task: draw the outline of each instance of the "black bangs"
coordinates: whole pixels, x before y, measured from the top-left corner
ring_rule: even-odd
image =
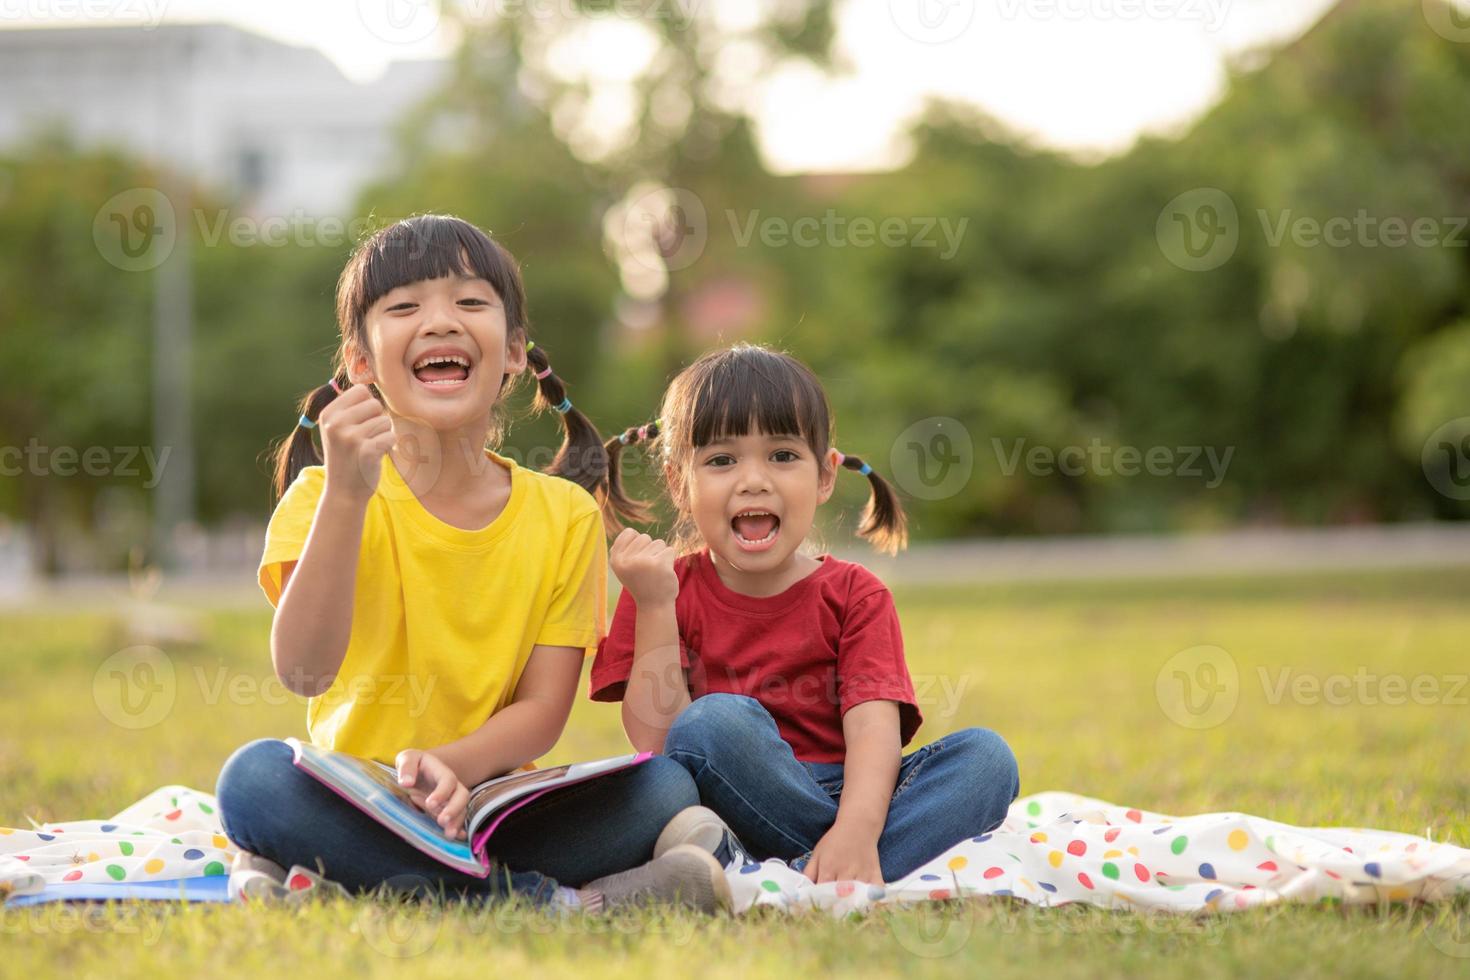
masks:
[[[400,221],[379,231],[362,245],[344,271],[339,295],[339,316],[344,326],[360,326],[369,308],[391,290],[417,282],[449,276],[465,276],[484,279],[493,286],[505,307],[508,328],[523,328],[524,302],[519,274],[511,256],[485,233],[464,220],[442,215],[420,215]]]
[[[830,415],[824,393],[815,377],[803,365],[791,358],[760,347],[742,345],[707,357],[694,391],[688,427],[691,446],[700,447],[719,440],[757,432],[768,435],[788,435],[804,439],[818,454],[825,451],[830,431]]]

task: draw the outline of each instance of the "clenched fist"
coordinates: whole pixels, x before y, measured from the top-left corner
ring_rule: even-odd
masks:
[[[610,563],[616,576],[640,607],[672,603],[677,598],[679,587],[677,575],[674,569],[675,550],[662,539],[655,539],[632,528],[625,528],[616,539],[610,551]]]
[[[379,482],[382,457],[394,446],[395,436],[390,417],[365,383],[350,387],[322,410],[318,422],[324,448],[327,486],[360,502],[366,502],[373,494]]]

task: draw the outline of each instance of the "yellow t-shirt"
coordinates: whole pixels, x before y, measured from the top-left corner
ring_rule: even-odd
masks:
[[[467,531],[439,520],[416,499],[387,454],[383,458],[379,485],[367,508],[357,569],[351,634],[341,668],[328,691],[308,701],[307,724],[312,743],[391,765],[400,749],[435,747],[468,735],[510,702],[534,644],[579,647],[593,653],[605,631],[607,547],[598,506],[590,494],[572,482],[523,468],[488,449],[487,457],[508,469],[512,487],[503,511],[485,528]],[[283,563],[300,560],[324,485],[325,468],[307,466],[290,486],[270,518],[258,580],[272,606],[279,604]]]

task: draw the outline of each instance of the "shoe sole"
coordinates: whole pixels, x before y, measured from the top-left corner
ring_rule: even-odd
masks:
[[[733,895],[725,872],[711,853],[691,844],[681,844],[671,847],[667,854],[674,855],[687,856],[690,861],[697,860],[708,869],[712,903],[713,907],[708,907],[703,903],[697,903],[696,907],[710,913],[721,910],[730,911],[733,907]]]
[[[663,830],[656,842],[653,853],[655,860],[679,845],[691,845],[713,855],[723,839],[726,827],[714,812],[703,806],[691,806],[676,815]]]

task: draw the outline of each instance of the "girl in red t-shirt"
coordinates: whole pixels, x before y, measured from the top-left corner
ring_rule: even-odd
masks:
[[[611,565],[625,588],[591,671],[591,697],[621,701],[624,729],[637,750],[662,752],[689,768],[704,803],[669,824],[654,853],[686,842],[702,845],[727,862],[776,857],[790,860],[812,880],[896,881],[959,841],[999,826],[1020,789],[1015,758],[1002,738],[988,729],[965,729],[902,755],[921,722],[890,592],[862,565],[800,551],[819,505],[829,500],[839,466],[867,476],[872,493],[858,533],[891,553],[906,544],[906,520],[893,488],[864,461],[831,448],[832,418],[821,383],[801,361],[764,348],[742,345],[705,355],[676,377],[665,395],[659,422],[629,430],[608,443],[611,486],[620,495],[621,450],[647,440],[657,454],[678,519],[672,545],[626,528],[611,547]]]

